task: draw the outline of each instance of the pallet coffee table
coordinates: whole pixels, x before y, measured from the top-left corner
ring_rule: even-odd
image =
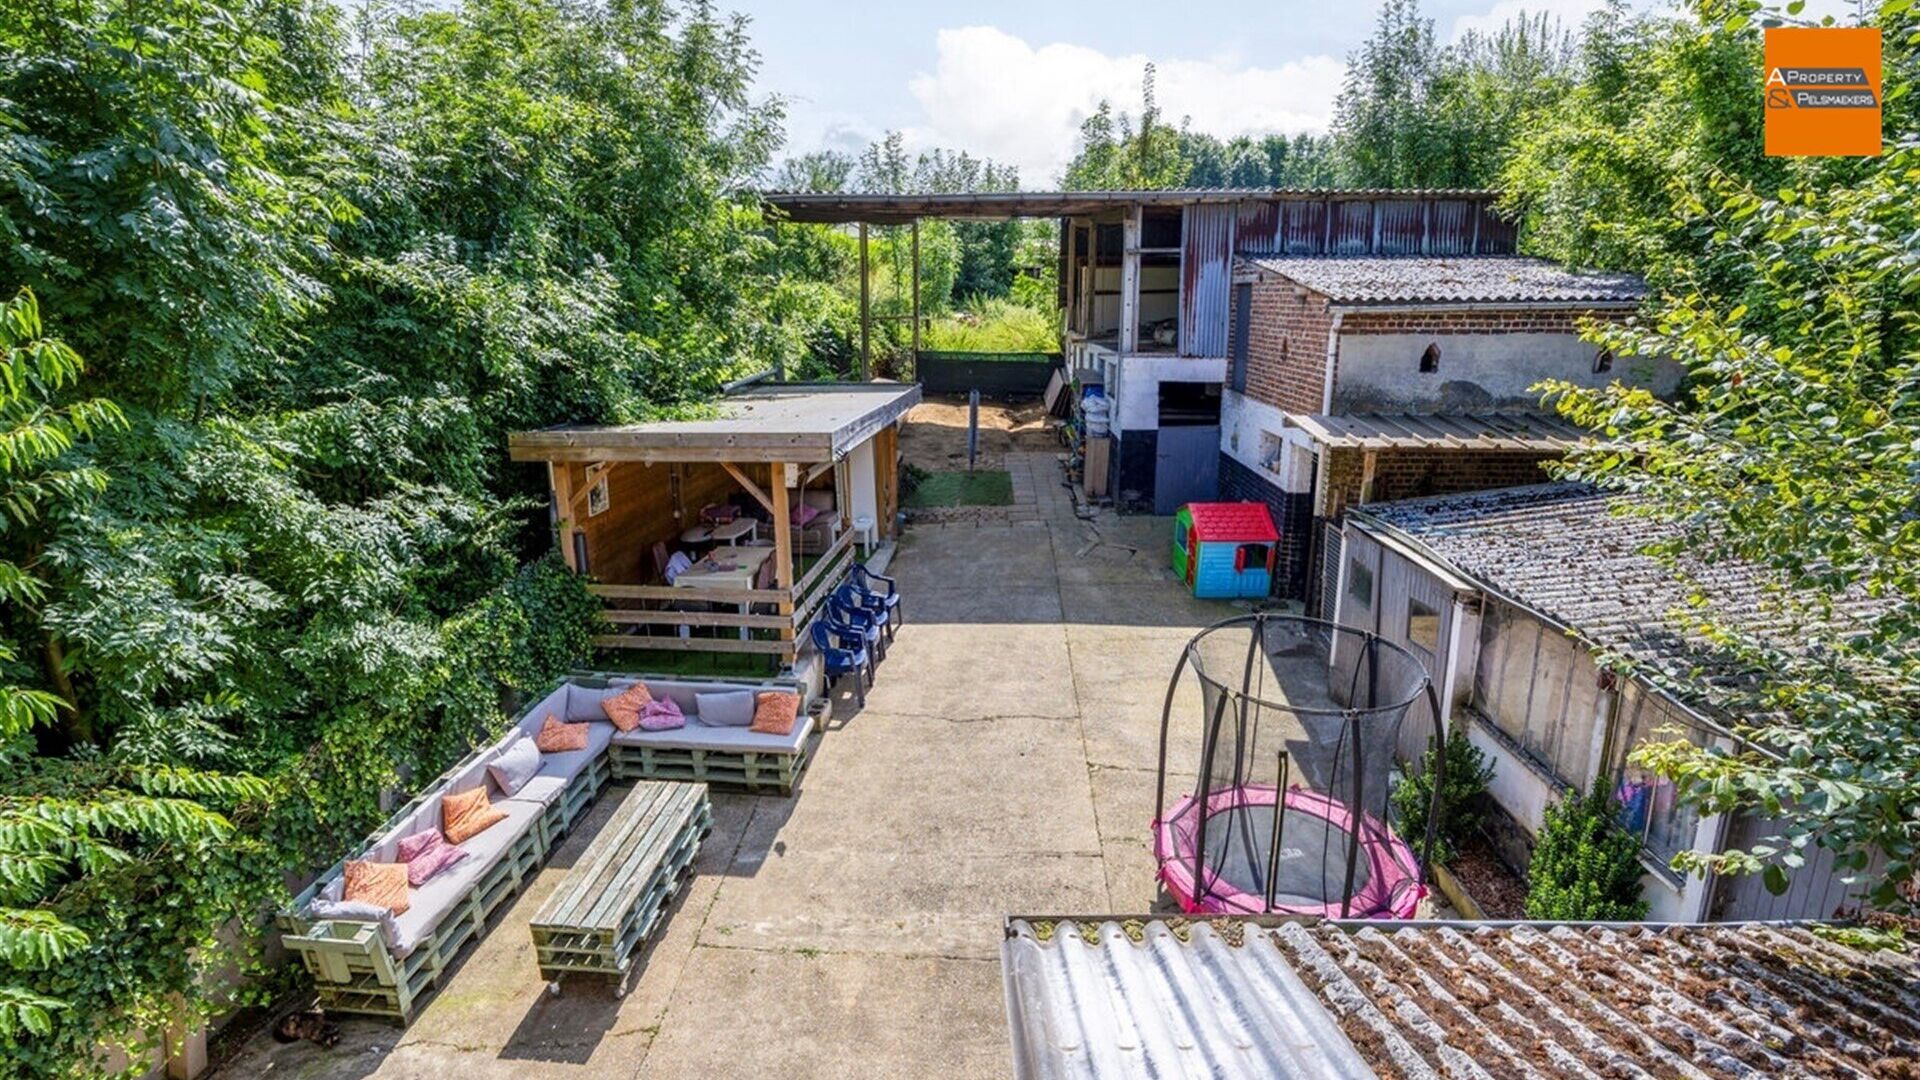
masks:
[[[615,997],[624,996],[635,950],[655,930],[665,908],[687,876],[700,843],[711,828],[712,813],[705,783],[638,781],[531,921],[531,929],[539,970],[551,993],[559,994],[562,974],[594,974],[615,979]]]

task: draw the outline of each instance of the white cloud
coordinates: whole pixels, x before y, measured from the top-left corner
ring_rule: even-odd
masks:
[[[913,76],[907,87],[922,111],[922,120],[906,131],[909,142],[916,148],[939,146],[960,149],[1019,166],[1023,187],[1050,187],[1074,154],[1080,125],[1103,97],[1130,114],[1138,113],[1145,55],[1112,56],[1084,46],[1058,43],[1036,47],[996,27],[969,27],[938,32],[934,71]],[[1325,130],[1344,70],[1344,62],[1328,56],[1311,56],[1272,67],[1253,67],[1230,57],[1199,59],[1156,59],[1156,97],[1164,115],[1173,123],[1189,116],[1194,129],[1221,136]]]

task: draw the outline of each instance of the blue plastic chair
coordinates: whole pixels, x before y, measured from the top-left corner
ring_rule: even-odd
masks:
[[[869,605],[879,604],[888,615],[888,635],[890,640],[903,618],[901,607],[902,598],[894,579],[877,574],[868,569],[865,564],[855,562],[847,582],[866,598]]]
[[[828,619],[859,632],[866,647],[872,650],[875,664],[884,659],[885,639],[881,632],[883,623],[875,613],[849,600],[842,595],[842,590],[836,590],[829,598],[826,605]]]
[[[880,659],[887,659],[887,642],[893,641],[893,619],[887,618],[887,605],[876,600],[871,600],[848,580],[833,588],[833,601],[861,615],[867,623],[873,623],[876,634],[886,634],[879,644]],[[862,619],[840,619],[844,622],[856,626],[862,625]]]
[[[856,680],[856,696],[859,706],[863,708],[865,690],[872,673],[870,656],[864,644],[864,634],[859,630],[825,619],[814,621],[811,630],[812,639],[826,666],[826,675],[830,683],[850,673]]]

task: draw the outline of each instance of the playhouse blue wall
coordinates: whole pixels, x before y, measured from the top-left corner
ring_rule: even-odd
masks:
[[[1265,597],[1270,592],[1271,578],[1265,564],[1236,571],[1235,557],[1239,544],[1221,541],[1203,542],[1199,544],[1200,550],[1194,576],[1194,594],[1201,598]]]

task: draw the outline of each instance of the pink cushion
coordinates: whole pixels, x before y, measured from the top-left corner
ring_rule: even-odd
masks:
[[[821,516],[825,512],[803,502],[793,506],[790,513],[790,519],[793,526],[803,528],[813,520]]]
[[[671,698],[660,698],[652,701],[642,709],[639,719],[639,728],[649,731],[660,731],[677,729],[685,727],[685,716],[678,704]]]
[[[444,835],[438,829],[429,829],[401,839],[397,848],[396,858],[406,865],[409,884],[417,889],[440,872],[468,857],[469,853],[448,843]]]

